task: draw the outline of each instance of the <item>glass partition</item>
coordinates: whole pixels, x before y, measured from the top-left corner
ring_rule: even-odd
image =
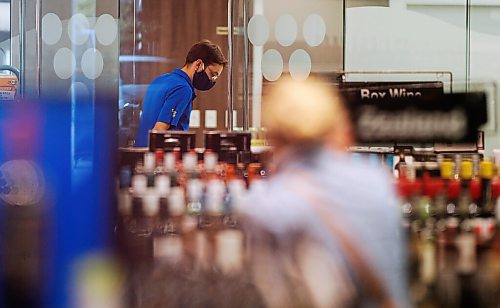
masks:
[[[411,72],[424,71],[436,71],[451,72],[454,81],[467,79],[466,1],[453,1],[453,5],[437,1],[392,0],[383,6],[351,6],[351,2],[356,3],[360,1],[345,0],[347,4],[345,30],[345,71],[409,71],[408,75],[399,75],[402,80],[415,78]]]
[[[158,1],[148,0],[120,0],[120,59],[119,124],[119,146],[129,146],[133,145],[142,106],[142,102],[148,86],[151,81],[158,76],[169,72],[184,65],[186,55],[190,47],[195,43],[203,39],[208,39],[219,45],[227,57],[227,0],[202,1],[196,0],[177,1],[171,0]],[[227,75],[224,71],[213,90],[198,93],[193,103],[193,110],[191,114],[190,129],[197,132],[197,146],[203,146],[203,130],[222,130],[226,128],[227,92]]]
[[[398,71],[397,79],[415,81],[421,78],[424,82],[433,76],[432,72],[426,76],[425,72],[440,71],[449,73],[451,77],[451,88],[454,92],[484,90],[488,95],[488,122],[484,127],[486,152],[490,153],[492,149],[500,146],[497,130],[498,109],[495,104],[499,99],[496,87],[500,62],[497,56],[500,46],[500,3],[480,0],[470,1],[460,0],[450,1],[392,0],[376,5],[372,2],[355,0],[346,0],[345,47],[345,71],[369,71],[373,72]],[[365,74],[366,82],[387,79],[387,74]],[[440,80],[439,76],[435,76],[436,80]],[[362,78],[360,74],[355,78]]]
[[[470,26],[469,30],[470,44],[470,57],[469,61],[470,69],[471,91],[479,87],[486,90],[489,95],[488,125],[484,128],[485,132],[485,144],[487,152],[491,153],[492,149],[496,149],[500,148],[500,137],[498,123],[497,123],[500,118],[498,103],[500,100],[500,94],[498,90],[498,85],[500,85],[500,59],[498,55],[500,54],[500,1],[471,0],[470,3]]]
[[[343,1],[269,0],[241,0],[235,2],[233,14],[234,29],[233,42],[234,52],[233,56],[234,74],[232,98],[234,109],[235,120],[233,124],[235,129],[260,128],[261,124],[261,103],[263,87],[277,81],[284,76],[289,75],[296,80],[303,80],[312,75],[321,74],[329,74],[341,70],[343,66]],[[248,114],[244,111],[248,105]]]

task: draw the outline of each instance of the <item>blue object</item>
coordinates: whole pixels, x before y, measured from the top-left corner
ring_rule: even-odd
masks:
[[[0,105],[0,123],[2,127],[0,134],[0,168],[16,165],[18,169],[11,168],[7,171],[25,172],[27,180],[34,183],[35,191],[40,191],[40,200],[22,207],[8,204],[8,199],[3,198],[0,207],[0,227],[13,218],[5,216],[5,208],[11,213],[33,209],[34,213],[27,222],[40,221],[43,232],[30,234],[29,239],[35,238],[40,245],[30,248],[33,252],[27,260],[35,259],[33,269],[41,279],[16,292],[11,292],[12,279],[0,282],[0,308],[15,303],[27,304],[16,306],[55,307],[71,307],[75,302],[75,266],[95,254],[104,254],[109,252],[112,237],[113,221],[112,213],[115,207],[114,182],[114,175],[116,156],[116,106],[112,104],[86,101],[81,104],[92,104],[93,108],[71,110],[72,106],[68,101],[52,99],[37,102],[7,103]],[[10,261],[20,254],[18,263],[22,263],[25,257],[19,247],[6,247],[0,235],[0,260],[6,255],[2,252],[10,251]],[[91,138],[77,138],[72,132],[72,123],[81,124],[73,128],[85,131]],[[99,150],[80,155],[74,148],[94,148]],[[26,166],[35,166],[41,176],[36,178],[29,172],[35,169]],[[22,193],[20,201],[26,199],[28,193]],[[35,294],[28,293],[23,290],[37,290]],[[79,119],[92,119],[84,124]],[[19,220],[19,225],[26,225],[25,221]],[[0,281],[4,276],[0,272]]]
[[[188,75],[180,69],[175,69],[173,72],[162,75],[153,80],[146,93],[142,108],[142,112],[140,121],[136,136],[135,147],[144,147],[148,145],[148,133],[158,121],[170,124],[170,130],[183,130],[185,131],[189,129],[189,124],[190,114],[192,110],[192,102],[196,96],[192,83]]]

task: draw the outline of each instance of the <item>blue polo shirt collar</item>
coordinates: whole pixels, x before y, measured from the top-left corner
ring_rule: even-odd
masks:
[[[194,100],[196,97],[195,91],[191,80],[187,74],[185,72],[178,68],[177,68],[172,72],[180,76],[187,81],[190,86],[192,90],[192,99]]]

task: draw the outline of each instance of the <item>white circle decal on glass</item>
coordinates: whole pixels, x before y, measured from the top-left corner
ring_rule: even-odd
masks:
[[[310,14],[306,19],[303,26],[303,35],[306,42],[309,46],[314,47],[320,45],[323,41],[325,37],[326,33],[326,25],[323,19],[320,15],[316,14]]]
[[[102,14],[97,20],[95,26],[96,35],[97,39],[101,44],[105,45],[109,45],[113,43],[117,37],[118,29],[117,23],[113,16],[109,14]]]
[[[265,44],[269,36],[269,25],[267,20],[265,16],[261,15],[253,15],[248,24],[248,37],[251,43],[255,46],[261,46]]]
[[[295,41],[297,37],[297,23],[292,15],[286,14],[280,16],[276,22],[275,27],[275,35],[277,40],[279,44],[286,47],[292,45]]]
[[[294,51],[290,57],[289,62],[289,70],[292,78],[298,81],[302,81],[308,78],[311,71],[311,59],[309,55],[304,49],[299,49]]]
[[[71,98],[72,93],[76,99],[81,100],[86,100],[90,99],[90,95],[88,87],[82,82],[73,82],[68,93]]]
[[[101,74],[103,70],[103,58],[100,52],[93,48],[89,48],[83,53],[81,61],[81,66],[83,74],[89,79],[94,79],[98,78]]]
[[[89,22],[86,16],[80,13],[77,13],[71,17],[68,23],[68,34],[72,42],[77,45],[80,45],[84,43],[88,40],[89,32]]]
[[[42,39],[45,43],[49,45],[53,45],[57,43],[60,39],[62,34],[62,23],[60,19],[56,14],[52,13],[47,13],[49,14],[44,15],[42,19]]]
[[[281,77],[283,70],[283,59],[281,55],[276,49],[271,49],[266,51],[263,55],[262,60],[262,71],[263,75],[267,80],[271,81],[275,81]]]
[[[61,48],[55,53],[54,58],[53,66],[57,76],[62,79],[67,79],[71,77],[75,70],[76,62],[75,57],[70,49],[66,48]]]

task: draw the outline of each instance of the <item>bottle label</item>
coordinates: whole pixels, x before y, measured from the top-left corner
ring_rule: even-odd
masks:
[[[164,260],[171,264],[175,264],[179,263],[182,259],[183,243],[181,237],[176,235],[171,236],[159,237],[154,239],[153,247],[154,251],[154,258]]]
[[[157,195],[153,192],[152,191],[148,191],[148,193],[144,195],[143,202],[143,207],[144,215],[149,217],[153,217],[158,215],[159,211],[159,199]]]
[[[216,244],[216,260],[217,264],[225,274],[240,272],[242,268],[243,258],[243,235],[241,231],[237,230],[225,230],[217,233]]]

